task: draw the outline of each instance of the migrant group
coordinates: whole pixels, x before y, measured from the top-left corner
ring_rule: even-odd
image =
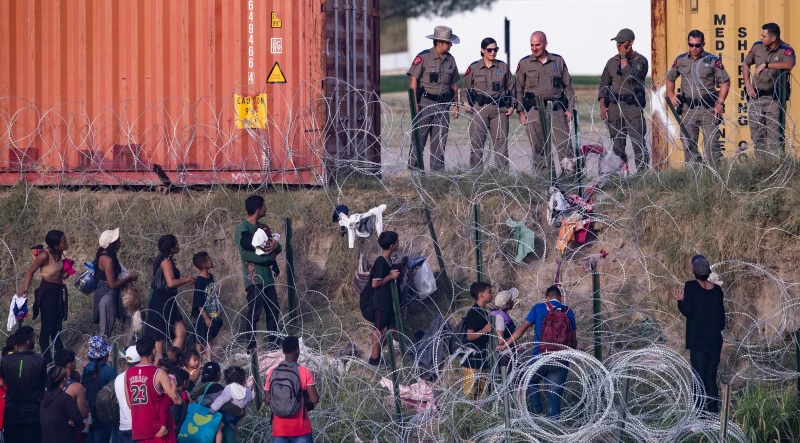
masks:
[[[75,273],[74,262],[64,256],[70,245],[65,234],[57,230],[48,231],[44,244],[33,247],[34,258],[19,292],[14,295],[9,314],[9,330],[16,324],[15,332],[7,337],[0,364],[0,405],[4,442],[47,442],[72,443],[145,442],[228,443],[236,440],[257,386],[247,386],[245,369],[235,366],[223,368],[212,359],[211,347],[222,325],[221,306],[213,275],[214,261],[206,250],[195,253],[192,260],[198,275],[182,277],[173,257],[180,252],[179,241],[170,233],[158,239],[158,254],[153,262],[149,301],[140,337],[121,356],[113,355],[108,340],[118,319],[125,318],[122,292],[139,277],[120,262],[121,241],[119,228],[102,232],[95,258],[84,273],[75,276],[75,285],[83,292],[93,294],[92,321],[99,325],[99,333],[88,341],[87,363],[80,372],[74,351],[65,348],[61,338],[63,322],[67,319],[69,298],[66,280]],[[278,321],[280,314],[274,278],[279,274],[276,258],[282,251],[278,236],[260,221],[267,213],[263,197],[254,194],[245,200],[246,217],[235,229],[234,239],[240,254],[247,304],[246,338],[248,352],[258,347],[255,328],[266,313],[267,351],[282,350],[283,360],[267,372],[264,387],[264,401],[270,408],[273,443],[304,443],[313,441],[309,412],[319,400],[312,371],[297,363],[301,350],[298,336],[279,336]],[[39,354],[34,349],[37,339],[34,328],[26,324],[29,286],[38,271],[42,280],[34,293],[33,320],[40,319]],[[177,299],[178,290],[185,285],[193,285],[191,318],[183,319]],[[126,367],[118,374],[111,362],[122,359]]]
[[[75,272],[65,254],[70,244],[62,231],[49,231],[44,246],[34,248],[35,257],[10,308],[9,325],[26,317],[28,292],[34,273],[41,273],[41,282],[35,293],[33,319],[40,318],[39,355],[35,351],[36,335],[33,327],[21,323],[7,339],[0,363],[0,406],[5,442],[183,442],[235,442],[255,393],[245,383],[245,370],[234,365],[223,369],[213,360],[210,348],[221,326],[220,305],[214,281],[212,256],[203,251],[195,253],[192,261],[199,275],[182,278],[173,258],[181,250],[175,235],[163,235],[158,242],[158,254],[154,260],[149,304],[142,334],[124,353],[125,368],[118,374],[108,360],[117,358],[107,341],[117,319],[123,316],[121,291],[139,277],[119,263],[121,244],[119,229],[102,232],[92,269],[76,277],[77,286],[94,294],[93,319],[100,331],[88,341],[87,363],[79,372],[75,352],[64,348],[59,335],[68,310],[67,278]],[[518,327],[511,312],[520,294],[515,288],[495,293],[490,283],[474,282],[469,291],[475,302],[455,329],[463,344],[463,395],[469,400],[479,400],[490,372],[490,356],[496,356],[500,366],[535,364],[540,357],[548,356],[524,389],[532,412],[558,420],[564,387],[569,374],[569,352],[577,348],[575,313],[566,305],[559,284],[548,287],[540,304],[536,303]],[[262,314],[266,314],[267,351],[283,350],[283,361],[268,371],[263,389],[265,402],[270,407],[272,442],[313,442],[309,413],[320,400],[311,370],[299,364],[300,346],[298,337],[281,335],[278,323],[280,312],[274,281],[279,272],[276,259],[282,251],[278,236],[260,221],[267,213],[264,198],[254,194],[245,200],[246,217],[235,229],[234,239],[240,254],[247,305],[247,350],[258,348],[255,329]],[[681,312],[687,319],[687,342],[692,366],[706,389],[696,397],[711,412],[718,411],[716,372],[719,363],[725,317],[720,287],[709,281],[710,265],[702,255],[691,259],[695,278],[674,294]],[[382,230],[381,209],[371,224],[382,252],[369,269],[369,282],[361,293],[361,314],[374,325],[368,364],[378,368],[384,365],[384,349],[398,319],[392,288],[404,268],[392,256],[401,248],[398,233]],[[193,284],[191,319],[183,320],[176,299],[180,287]],[[522,338],[533,328],[533,342]],[[544,404],[538,386],[545,384]],[[195,339],[192,347],[186,339],[190,333]]]

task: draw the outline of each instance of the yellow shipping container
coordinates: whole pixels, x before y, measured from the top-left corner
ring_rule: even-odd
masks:
[[[781,26],[781,39],[795,48],[800,47],[800,0],[651,0],[652,12],[652,70],[653,164],[680,166],[683,162],[683,153],[679,138],[679,129],[665,102],[665,75],[677,56],[688,51],[687,36],[691,30],[696,29],[704,32],[707,51],[720,57],[731,78],[731,90],[726,102],[726,116],[720,128],[722,134],[720,138],[724,155],[729,156],[745,149],[752,150],[741,66],[744,58],[754,43],[759,41],[762,24],[773,22]],[[786,129],[786,150],[794,145],[795,125],[800,113],[792,108],[791,101],[787,104]],[[800,92],[793,77],[790,81],[795,98]]]

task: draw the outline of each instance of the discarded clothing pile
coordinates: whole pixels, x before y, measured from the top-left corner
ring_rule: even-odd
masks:
[[[356,236],[364,238],[368,237],[374,233],[379,236],[383,230],[383,213],[386,209],[388,205],[383,204],[361,214],[349,214],[349,208],[345,205],[338,205],[333,212],[332,221],[339,224],[340,230],[342,236],[347,235],[349,248],[354,248]]]
[[[346,374],[353,359],[349,357],[333,357],[323,354],[305,346],[302,337],[299,341],[300,353],[298,363],[308,368],[313,372],[317,372],[328,371],[340,374]],[[258,361],[258,370],[263,384],[268,372],[279,364],[284,361],[284,353],[280,350],[276,350],[259,356]],[[252,389],[257,389],[252,374],[245,383]]]
[[[12,297],[7,325],[7,331],[11,331],[18,321],[24,320],[28,315],[27,298],[18,297],[16,294]]]
[[[519,222],[510,218],[504,223],[512,229],[513,240],[516,244],[515,251],[516,262],[522,262],[527,255],[535,251],[535,234],[526,226],[524,222]]]
[[[591,202],[591,196],[586,200],[576,195],[565,195],[557,188],[551,186],[547,218],[549,224],[554,227],[560,227],[556,247],[560,252],[564,253],[569,242],[574,241],[585,244],[592,219],[590,214],[594,211]]]
[[[413,413],[427,412],[432,413],[437,411],[433,390],[423,379],[410,385],[398,385],[399,395],[402,405],[409,407]],[[393,386],[392,381],[382,376],[379,385],[390,391],[390,395],[387,397],[387,401],[390,406],[394,406]]]
[[[615,175],[623,174],[627,172],[627,168],[624,161],[610,150],[606,150],[603,146],[594,144],[582,146],[583,162],[583,171],[585,182],[588,186],[601,187]]]
[[[440,369],[450,353],[451,341],[453,336],[453,332],[449,325],[445,320],[442,315],[436,315],[423,333],[418,333],[420,339],[410,347],[408,349],[405,357],[411,361],[415,361],[416,365],[423,370],[420,376],[423,380],[429,381],[433,381],[437,380],[440,374]]]

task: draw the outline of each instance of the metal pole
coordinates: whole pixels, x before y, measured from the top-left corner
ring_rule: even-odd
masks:
[[[330,111],[334,113],[334,136],[336,140],[336,158],[335,169],[337,174],[340,167],[341,161],[339,130],[339,125],[341,121],[339,110],[340,110],[339,83],[339,25],[339,0],[334,0],[333,6],[334,26],[334,52],[333,56],[334,62],[334,75],[336,78],[334,82],[335,89],[334,92],[334,109]]]
[[[344,28],[345,52],[344,56],[346,73],[345,71],[346,94],[345,98],[346,106],[346,114],[345,119],[347,123],[345,130],[346,150],[346,155],[349,155],[351,146],[351,136],[350,129],[351,121],[350,116],[352,115],[351,110],[351,101],[352,91],[349,83],[351,77],[350,58],[349,56],[351,51],[350,38],[350,7],[349,0],[345,0],[344,2],[345,30]]]
[[[504,19],[505,41],[505,50],[507,58],[507,66],[511,66],[510,48],[511,44],[510,33],[510,22],[506,16]]]
[[[363,113],[359,113],[363,119],[361,124],[365,131],[369,131],[367,124],[370,119],[368,104],[369,100],[368,95],[367,57],[367,1],[368,0],[363,0],[362,17],[363,21],[362,46],[362,54],[363,58],[362,63],[362,77],[363,85],[364,109]],[[370,160],[367,150],[368,144],[368,138],[365,132],[362,136],[362,141],[363,147],[362,151],[364,158],[364,165],[368,165]]]
[[[401,356],[405,356],[406,351],[405,342],[403,338],[404,332],[404,328],[402,312],[400,305],[399,298],[399,293],[398,289],[397,280],[393,280],[391,283],[391,290],[397,330],[401,333],[398,336],[399,344],[400,346]]]
[[[727,384],[723,384],[722,387],[721,411],[720,418],[721,422],[720,433],[720,442],[723,443],[727,441],[727,433],[730,411],[730,386]]]
[[[667,21],[680,23],[681,18],[674,16],[668,18],[667,9],[667,0],[650,0],[651,22],[651,33],[652,37],[650,41],[651,47],[651,96],[657,96],[664,84],[664,80],[669,69],[667,47]],[[651,130],[652,138],[652,164],[654,169],[661,170],[668,166],[668,146],[667,142],[668,132],[666,127],[667,117],[658,112],[652,112],[652,125]],[[651,107],[655,109],[656,104],[652,102]]]
[[[483,282],[484,280],[482,253],[482,243],[480,227],[480,208],[478,204],[473,204],[473,224],[475,243],[475,256],[476,260],[477,282]]]
[[[796,355],[796,364],[797,372],[800,373],[800,328],[795,333]],[[800,375],[797,379],[797,385],[798,395],[800,395]]]
[[[680,116],[672,103],[668,98],[664,98],[670,110],[677,122],[684,137],[688,139],[692,138],[688,130],[682,122]]]
[[[508,431],[511,427],[510,414],[510,396],[504,392],[503,397],[504,424],[506,429],[505,434],[505,441],[507,442],[511,441],[508,436]],[[507,385],[507,366],[501,366],[501,373],[503,388],[506,389]]]
[[[540,96],[536,96],[540,119],[540,123],[542,128],[542,135],[545,145],[544,147],[547,166],[549,173],[549,178],[551,186],[555,183],[554,165],[551,146],[550,120],[544,106],[544,102]]]
[[[389,362],[393,387],[393,392],[395,401],[396,417],[396,421],[401,421],[402,417],[398,378],[396,362],[394,353],[393,336],[393,331],[387,331],[387,336],[389,351]]]
[[[287,281],[287,296],[290,310],[289,323],[290,327],[294,327],[297,306],[296,301],[296,293],[294,269],[294,261],[292,241],[292,218],[285,218],[285,233],[286,237],[285,244],[286,269]]]
[[[440,273],[443,277],[448,287],[448,291],[451,291],[450,280],[448,278],[442,253],[436,234],[433,224],[428,204],[424,201],[424,210],[426,221],[433,243],[435,252],[440,269]]]
[[[117,341],[115,341],[112,346],[112,352],[111,350],[112,360],[112,366],[114,370],[115,374],[118,374],[118,370],[119,350],[119,345]]]
[[[351,0],[351,9],[352,17],[351,21],[352,27],[352,69],[351,90],[350,94],[352,102],[352,108],[353,114],[348,113],[348,118],[351,123],[353,131],[352,150],[354,160],[358,160],[358,152],[357,137],[358,137],[357,118],[354,116],[360,114],[357,110],[357,52],[357,23],[356,18],[358,7],[355,0]]]
[[[576,173],[578,176],[578,194],[582,199],[584,195],[583,178],[583,162],[580,138],[579,115],[577,108],[573,108],[572,112],[573,114],[574,146],[574,153],[576,161]]]
[[[623,441],[623,433],[625,428],[625,424],[627,415],[627,403],[629,387],[629,370],[626,370],[626,375],[622,381],[622,390],[620,400],[619,411],[620,421],[620,425],[618,429],[618,434],[617,441]]]
[[[254,384],[254,388],[256,405],[256,411],[260,410],[263,403],[263,385],[260,376],[258,360],[258,354],[256,349],[254,349],[251,355],[251,373],[253,377]]]
[[[600,333],[601,324],[600,321],[601,302],[600,293],[600,282],[599,275],[596,269],[592,269],[593,298],[593,320],[594,342],[594,356],[598,361],[602,361],[602,349]]]
[[[780,76],[778,80],[779,96],[779,113],[778,117],[779,133],[779,139],[781,154],[785,154],[786,150],[786,109],[787,95],[788,71],[784,71]]]
[[[423,151],[420,140],[417,116],[417,104],[415,92],[413,88],[409,88],[408,90],[412,124],[412,140],[415,148],[416,158],[417,158],[416,165],[417,170],[424,174],[424,164]]]

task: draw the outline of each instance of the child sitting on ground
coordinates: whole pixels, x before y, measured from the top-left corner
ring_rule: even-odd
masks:
[[[200,354],[194,349],[190,349],[184,353],[183,360],[183,365],[182,369],[186,371],[189,375],[189,387],[188,391],[191,392],[199,379],[202,371],[200,369]]]
[[[226,404],[231,403],[244,410],[253,399],[253,394],[250,388],[244,386],[245,382],[245,370],[237,366],[232,366],[225,369],[224,373],[226,386],[221,394],[215,399],[210,408],[210,413],[213,414]],[[223,426],[231,426],[237,433],[236,424],[241,420],[242,416],[234,416],[223,413],[223,417],[216,436],[216,443],[222,443],[223,436],[222,432]]]
[[[201,271],[195,281],[191,315],[196,339],[196,349],[199,354],[205,353],[206,360],[211,360],[211,348],[213,340],[219,332],[222,325],[221,306],[214,282],[214,276],[209,271],[214,268],[214,263],[207,252],[201,251],[193,255],[193,265]]]

